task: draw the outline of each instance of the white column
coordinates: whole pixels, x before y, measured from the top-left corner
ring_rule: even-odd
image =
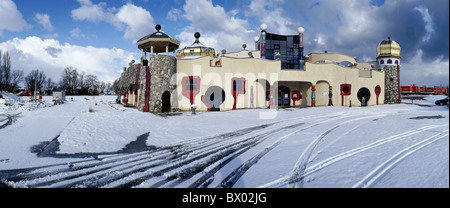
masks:
[[[168,55],[168,46],[166,46],[166,55]]]

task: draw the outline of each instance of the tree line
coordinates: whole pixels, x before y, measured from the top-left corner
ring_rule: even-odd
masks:
[[[12,69],[12,66],[9,54],[7,51],[3,53],[0,49],[0,91],[17,92],[20,88],[20,84],[23,83],[25,88],[33,92],[36,90],[42,94],[50,94],[54,91],[64,91],[69,95],[73,95],[77,94],[82,95],[97,95],[101,93],[105,93],[108,94],[114,91],[111,83],[106,83],[97,79],[99,77],[83,72],[79,73],[77,69],[71,66],[64,69],[58,83],[55,82],[42,71],[38,69],[32,71],[26,76],[24,75],[24,71],[19,69]]]

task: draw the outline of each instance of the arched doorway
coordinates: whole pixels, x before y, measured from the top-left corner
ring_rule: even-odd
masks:
[[[328,82],[324,80],[321,80],[317,82],[315,86],[316,88],[316,106],[324,106],[328,105],[329,101],[329,86],[330,86]]]
[[[168,112],[172,111],[171,110],[170,96],[170,92],[169,91],[165,91],[162,96],[162,111],[163,113]]]
[[[221,87],[217,86],[212,86],[210,87],[209,87],[202,98],[203,103],[207,106],[209,112],[210,111],[220,111],[220,106],[225,100],[225,92]]]
[[[290,105],[290,89],[288,87],[284,86],[279,86],[278,89],[278,106],[285,107],[289,107]]]
[[[364,87],[362,88],[360,88],[357,93],[357,97],[359,101],[360,101],[362,106],[367,106],[367,104],[370,98],[371,92],[370,94],[370,90]]]

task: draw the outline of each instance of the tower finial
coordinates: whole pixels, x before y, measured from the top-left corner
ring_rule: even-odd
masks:
[[[196,39],[194,43],[198,43],[199,45],[200,41],[199,43],[200,33],[198,32],[197,31],[194,35],[194,36]]]
[[[157,31],[158,33],[161,29],[161,25],[157,24],[155,27],[155,28]]]

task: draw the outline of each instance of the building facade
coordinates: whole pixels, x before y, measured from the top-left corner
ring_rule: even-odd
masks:
[[[142,56],[140,63],[130,63],[129,67],[124,70],[120,79],[120,85],[125,95],[124,104],[137,107],[140,111],[157,113],[162,112],[187,111],[194,105],[199,111],[216,111],[252,108],[272,108],[295,107],[328,106],[361,106],[400,103],[399,77],[400,63],[400,47],[396,41],[384,40],[377,46],[377,61],[369,62],[357,62],[357,58],[338,53],[310,53],[306,57],[303,53],[303,28],[299,28],[299,35],[280,35],[267,32],[267,26],[261,25],[261,36],[255,40],[255,50],[247,50],[245,44],[241,51],[230,53],[223,51],[219,55],[213,48],[201,45],[199,32],[194,35],[195,40],[193,44],[175,52],[179,45],[169,36],[159,31],[165,38],[150,38],[157,35],[151,34],[145,37],[145,47],[141,46],[138,40],[138,46],[141,50]],[[164,46],[156,50],[152,45]],[[175,56],[169,55],[170,51],[174,51]]]

